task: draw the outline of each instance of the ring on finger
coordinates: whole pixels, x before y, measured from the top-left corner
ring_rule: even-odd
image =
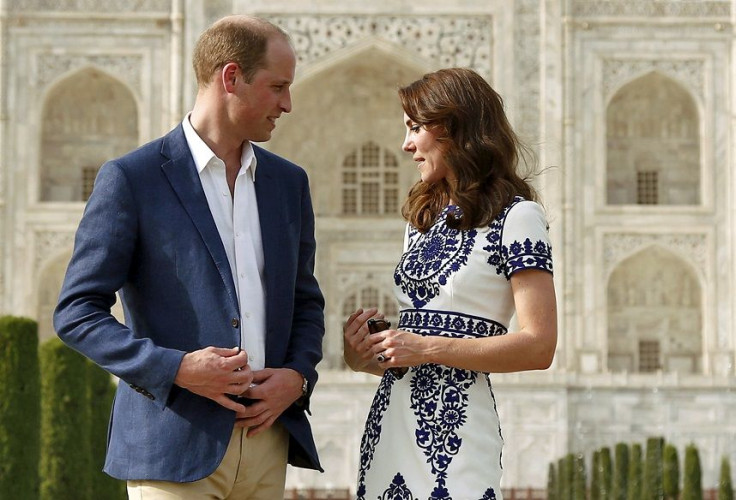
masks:
[[[379,353],[376,357],[376,360],[380,363],[381,363],[385,362],[387,358],[386,357],[383,353]]]

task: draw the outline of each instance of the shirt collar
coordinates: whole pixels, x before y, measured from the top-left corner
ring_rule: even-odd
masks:
[[[197,169],[200,174],[210,163],[214,159],[219,159],[209,147],[196,132],[191,124],[190,119],[191,113],[188,113],[182,122],[183,131]],[[243,144],[241,156],[241,170],[239,176],[249,171],[252,179],[255,183],[255,174],[257,162],[252,145],[248,140]]]

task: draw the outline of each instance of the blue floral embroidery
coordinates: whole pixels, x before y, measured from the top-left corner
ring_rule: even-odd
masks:
[[[508,247],[502,244],[502,235],[504,226],[509,210],[524,199],[517,196],[492,222],[486,238],[489,244],[483,247],[489,254],[488,263],[495,267],[497,275],[505,275],[507,279],[517,270],[534,268],[552,272],[553,268],[550,243],[540,240],[533,242],[527,237],[523,242],[513,241]]]
[[[365,476],[372,462],[376,446],[380,439],[383,415],[388,407],[391,393],[391,389],[396,379],[393,377],[384,377],[381,380],[370,409],[360,447],[360,463],[357,492],[357,499],[364,500],[366,492],[365,481]]]
[[[401,258],[394,275],[395,284],[401,287],[402,291],[408,295],[414,306],[418,308],[427,304],[430,300],[438,295],[440,286],[446,284],[448,278],[466,264],[474,243],[477,232],[475,229],[463,231],[449,228],[445,223],[446,216],[451,211],[457,211],[456,207],[447,207],[441,212],[436,223],[424,234],[420,234],[414,229],[409,231],[409,248]]]
[[[411,383],[411,408],[417,418],[418,427],[415,431],[415,439],[418,446],[428,458],[432,474],[435,476],[436,486],[431,498],[450,498],[446,494],[447,469],[460,448],[463,441],[456,432],[467,420],[468,391],[475,382],[477,376],[475,372],[431,364],[426,364],[416,367]]]
[[[379,500],[418,500],[411,492],[407,486],[403,477],[400,473],[397,473],[389,486],[379,498]]]
[[[467,338],[496,336],[505,334],[508,330],[502,325],[494,321],[481,317],[458,313],[425,309],[405,309],[400,312],[398,328],[407,330],[424,335],[436,335]]]
[[[496,500],[496,496],[495,492],[493,488],[488,488],[485,492],[483,496],[480,500]]]

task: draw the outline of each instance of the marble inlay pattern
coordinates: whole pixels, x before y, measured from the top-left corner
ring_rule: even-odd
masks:
[[[650,245],[657,245],[675,251],[684,257],[698,269],[702,276],[707,276],[707,261],[706,236],[702,234],[644,234],[622,233],[609,233],[603,236],[603,249],[604,265],[602,270],[606,276],[622,260],[638,250]]]
[[[588,16],[592,17],[603,16],[634,16],[657,17],[665,16],[670,17],[730,17],[731,9],[731,1],[681,0],[573,0],[572,5],[573,16]]]
[[[375,15],[309,15],[287,14],[262,14],[268,19],[287,30],[293,39],[300,63],[310,63],[335,50],[347,47],[353,43],[366,38],[375,37],[384,39],[417,54],[440,67],[460,66],[473,68],[487,78],[492,76],[492,20],[490,16],[427,15],[413,16]]]
[[[11,11],[50,11],[73,12],[118,12],[122,13],[135,12],[161,12],[166,13],[170,10],[172,0],[10,0],[8,6]]]
[[[702,103],[704,101],[705,81],[705,63],[703,59],[678,60],[656,59],[604,59],[603,64],[603,85],[604,95],[608,97],[622,86],[635,78],[651,71],[657,71],[667,76],[672,77],[687,86],[689,90],[699,97]]]
[[[92,66],[100,68],[116,78],[124,82],[140,97],[142,93],[142,81],[141,69],[144,59],[139,55],[119,55],[61,54],[42,53],[37,56],[35,61],[36,71],[36,83],[38,87],[44,87],[59,76],[76,69]]]

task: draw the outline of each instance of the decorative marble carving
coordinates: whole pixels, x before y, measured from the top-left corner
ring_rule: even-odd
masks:
[[[359,40],[369,37],[379,37],[401,46],[442,67],[455,66],[472,67],[488,78],[492,73],[492,20],[490,16],[426,15],[421,16],[373,15],[336,15],[268,14],[269,20],[286,29],[292,36],[300,63],[309,63],[335,50],[343,48]]]
[[[665,16],[674,17],[730,17],[731,7],[731,0],[709,1],[699,0],[572,0],[572,11],[574,16],[634,16],[657,17]]]
[[[172,0],[10,0],[8,8],[13,11],[50,11],[73,12],[119,12],[123,13],[136,12],[159,12],[168,13],[171,8],[171,4]]]
[[[41,53],[36,57],[36,85],[41,88],[45,87],[61,75],[82,68],[91,66],[98,67],[129,85],[139,98],[142,94],[142,80],[141,69],[143,61],[142,55],[122,55],[66,54]]]
[[[645,234],[623,233],[608,233],[603,236],[603,249],[604,263],[602,271],[607,275],[615,265],[625,258],[637,251],[651,245],[657,245],[663,248],[673,250],[685,258],[698,269],[702,276],[707,276],[706,263],[706,236],[702,234]]]
[[[515,72],[515,81],[518,92],[517,100],[520,111],[519,119],[515,125],[522,138],[528,142],[536,143],[540,134],[540,50],[541,23],[540,14],[540,0],[518,0],[514,2],[515,8],[514,38],[515,42],[513,59],[516,65]]]
[[[38,273],[41,267],[48,259],[62,250],[67,249],[72,250],[74,239],[74,231],[37,231],[35,236],[36,242],[36,250],[33,263],[33,267],[34,273]]]
[[[606,97],[617,90],[622,86],[635,78],[652,71],[657,71],[676,80],[685,86],[703,102],[705,89],[705,59],[676,60],[672,59],[630,59],[610,58],[603,60],[603,90]]]

